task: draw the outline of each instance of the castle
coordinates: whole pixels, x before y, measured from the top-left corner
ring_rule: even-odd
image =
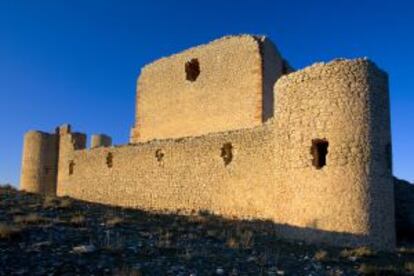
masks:
[[[62,125],[53,133],[30,131],[25,135],[20,189],[48,195],[68,196],[88,201],[156,211],[192,210],[206,210],[224,217],[272,221],[276,232],[282,237],[342,246],[370,246],[377,249],[390,250],[396,245],[388,84],[387,75],[368,59],[337,60],[327,63],[319,63],[295,72],[282,57],[273,43],[266,37],[241,35],[225,37],[154,62],[144,67],[137,82],[136,117],[129,144],[118,146],[111,146],[111,138],[105,135],[92,136],[91,149],[86,149],[86,135],[71,131],[70,125]]]

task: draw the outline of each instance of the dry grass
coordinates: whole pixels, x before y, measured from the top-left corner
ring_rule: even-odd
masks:
[[[18,224],[38,224],[43,223],[48,221],[48,219],[43,217],[36,213],[30,213],[26,215],[18,215],[13,217],[14,222]]]
[[[110,210],[105,213],[105,218],[104,222],[106,226],[114,227],[119,225],[125,223],[125,218],[124,220],[125,215],[123,211],[115,210]]]
[[[136,268],[132,268],[124,265],[120,268],[113,271],[113,275],[118,276],[139,276],[143,275],[141,271],[140,270]]]
[[[183,254],[180,255],[180,257],[187,261],[189,261],[193,258],[193,254],[189,248],[186,248]]]
[[[125,248],[126,241],[125,240],[125,236],[122,235],[117,232],[114,232],[110,230],[106,230],[108,231],[105,231],[105,237],[104,239],[100,241],[100,247],[106,250],[110,251],[114,253],[120,253],[124,252]]]
[[[77,214],[75,215],[71,218],[69,222],[71,222],[69,223],[75,226],[79,226],[78,227],[84,226],[86,225],[86,221],[87,221],[85,216],[81,214]]]
[[[43,204],[43,208],[48,209],[53,209],[57,207],[59,201],[57,197],[53,196],[46,196],[44,199]]]
[[[346,258],[353,257],[357,258],[370,257],[376,254],[374,253],[376,252],[372,251],[369,247],[358,247],[360,248],[349,249],[345,249],[341,251],[340,256]]]
[[[115,217],[111,217],[106,219],[105,223],[108,227],[109,226],[113,227],[121,224],[125,222],[125,220],[123,218],[116,216]]]
[[[414,248],[408,247],[400,247],[399,249],[398,247],[398,252],[404,254],[414,254]]]
[[[54,196],[46,196],[44,199],[43,204],[43,208],[48,209],[67,209],[72,207],[72,200],[69,198],[61,198]]]
[[[159,236],[158,240],[156,242],[156,246],[159,248],[170,248],[172,244],[172,241],[173,233],[167,230],[159,230],[160,233]]]
[[[0,226],[0,239],[11,239],[16,237],[20,235],[23,230],[23,228],[13,225],[7,225],[3,223],[1,223]]]
[[[404,265],[405,270],[410,273],[414,273],[414,262],[406,262]]]
[[[72,199],[68,198],[61,198],[59,206],[59,208],[63,209],[67,209],[72,207],[73,206],[73,202]]]
[[[402,272],[398,270],[398,268],[394,266],[391,265],[383,267],[384,266],[379,266],[371,264],[363,264],[359,267],[358,272],[362,273],[360,274],[369,275],[400,275]]]
[[[188,221],[191,223],[201,223],[199,224],[206,223],[208,220],[208,218],[204,216],[198,215],[192,215],[188,217]]]
[[[8,214],[13,215],[20,215],[24,214],[24,211],[18,207],[13,207],[8,210]]]
[[[226,244],[229,248],[236,249],[248,249],[254,246],[254,235],[252,231],[250,230],[242,230],[238,228],[236,231],[230,233],[227,238]]]
[[[313,258],[315,260],[320,262],[328,260],[328,256],[329,256],[328,252],[325,250],[318,250],[315,254]]]
[[[226,246],[233,249],[237,249],[239,248],[239,244],[237,240],[235,240],[237,239],[233,237],[229,237],[226,242]]]
[[[208,229],[206,232],[207,237],[214,237],[212,238],[220,236],[221,233],[222,232],[216,229]]]

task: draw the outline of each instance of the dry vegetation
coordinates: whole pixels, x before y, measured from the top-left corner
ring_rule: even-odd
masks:
[[[77,226],[79,227],[84,226],[86,225],[86,221],[87,221],[85,216],[81,214],[75,214],[74,216],[70,218],[70,224],[75,225],[73,226]]]
[[[396,253],[375,252],[366,247],[352,249],[327,247],[280,240],[272,230],[272,226],[267,222],[259,222],[227,220],[205,212],[194,213],[188,216],[178,214],[157,214],[87,203],[68,198],[46,197],[18,192],[11,188],[0,188],[0,275],[16,274],[47,275],[75,274],[84,275],[218,275],[335,275],[391,275],[414,274],[414,246],[408,243],[400,247]]]
[[[15,225],[9,225],[2,223],[0,225],[0,239],[12,239],[17,237],[22,233],[23,229],[22,227],[19,227]]]
[[[374,251],[367,247],[358,247],[360,248],[349,249],[345,249],[340,253],[341,257],[348,258],[356,258],[369,257],[374,255],[375,253]]]
[[[14,223],[19,224],[38,224],[43,223],[48,221],[48,219],[43,217],[40,215],[36,213],[29,213],[25,215],[20,215],[14,216],[14,220],[13,218]]]
[[[314,258],[316,261],[323,262],[328,260],[328,255],[329,255],[327,251],[322,249],[320,250],[319,250],[315,253]]]

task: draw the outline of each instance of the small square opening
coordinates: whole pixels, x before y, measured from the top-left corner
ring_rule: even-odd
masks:
[[[186,80],[193,82],[197,79],[200,73],[200,68],[198,59],[191,59],[191,60],[186,62],[185,65]]]
[[[113,154],[110,152],[109,152],[106,157],[106,164],[108,168],[112,168],[113,166]]]
[[[75,172],[74,171],[75,164],[73,160],[72,159],[69,163],[69,175],[71,175]]]

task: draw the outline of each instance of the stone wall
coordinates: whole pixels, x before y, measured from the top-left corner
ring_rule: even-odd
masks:
[[[91,143],[90,147],[92,148],[101,147],[107,147],[112,145],[112,138],[106,135],[102,134],[96,134],[91,136]]]
[[[76,163],[73,159],[72,155],[75,151],[80,150],[86,149],[86,135],[82,133],[76,133],[78,132],[72,133],[69,129],[69,131],[60,132],[59,147],[58,172],[57,177],[57,192],[58,196],[61,188],[61,184],[64,183],[67,175],[72,175],[75,169]]]
[[[274,45],[265,38],[248,36],[224,38],[157,61],[144,68],[138,82],[136,125],[132,132],[131,144],[116,147],[110,146],[110,137],[95,136],[92,149],[85,149],[86,137],[83,133],[72,133],[68,126],[59,128],[56,134],[31,132],[26,135],[22,174],[22,188],[41,193],[52,193],[57,186],[57,194],[100,203],[152,210],[173,212],[179,209],[186,212],[206,210],[225,217],[267,220],[273,222],[275,231],[282,237],[347,246],[359,246],[368,245],[378,249],[392,249],[395,244],[395,225],[389,104],[387,75],[366,59],[338,60],[325,64],[320,63],[284,76],[292,70],[279,55]]]
[[[267,38],[244,35],[223,38],[169,57],[160,59],[144,67],[141,72],[137,85],[137,102],[136,123],[132,133],[131,142],[140,142],[156,139],[174,138],[203,135],[207,133],[254,127],[273,116],[273,97],[272,88],[277,78],[281,76],[283,68],[283,62],[275,46]]]
[[[153,210],[206,210],[227,217],[263,219],[273,221],[280,236],[309,241],[351,246],[368,245],[382,249],[391,249],[395,244],[394,203],[391,175],[389,121],[387,76],[368,60],[340,60],[325,64],[318,64],[283,77],[275,84],[275,117],[259,127],[186,138],[160,140],[117,147],[98,148],[90,150],[75,150],[73,138],[61,143],[59,170],[58,194],[101,203]]]
[[[75,151],[63,158],[67,160],[66,164],[59,173],[60,177],[58,196],[67,195],[77,198],[91,201],[137,208],[161,210],[207,210],[229,216],[241,215],[248,217],[272,217],[274,212],[274,203],[268,191],[276,191],[275,186],[271,181],[275,172],[272,168],[274,163],[272,133],[268,126],[246,130],[216,134],[194,138],[187,138],[176,140],[166,140],[125,146]],[[68,173],[69,163],[75,164],[72,175]]]

